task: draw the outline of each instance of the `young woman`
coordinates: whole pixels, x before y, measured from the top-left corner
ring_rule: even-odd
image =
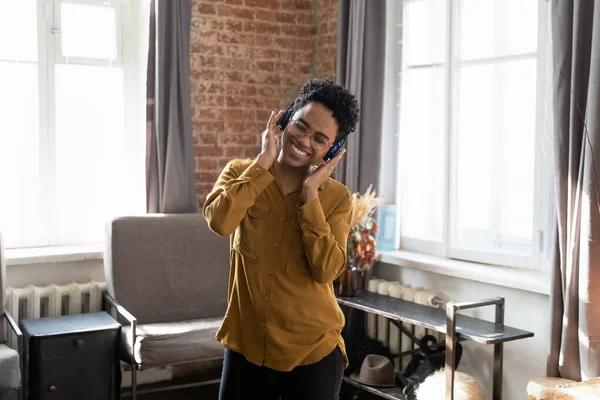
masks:
[[[341,333],[345,320],[334,294],[332,283],[346,267],[346,245],[350,227],[352,208],[351,197],[347,187],[329,177],[346,150],[327,160],[323,159],[331,149],[355,129],[359,110],[355,97],[333,81],[312,79],[304,85],[293,105],[289,121],[282,132],[277,125],[285,112],[271,113],[266,129],[262,134],[262,152],[253,160],[232,160],[224,169],[204,205],[203,212],[211,229],[219,235],[231,235],[231,260],[228,309],[216,337],[226,347],[219,400],[253,399],[276,400],[333,400],[338,398],[344,368],[348,362]]]

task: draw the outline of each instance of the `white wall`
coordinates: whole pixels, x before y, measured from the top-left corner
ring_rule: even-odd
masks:
[[[84,283],[93,280],[100,282],[105,282],[103,266],[103,261],[99,259],[87,260],[67,262],[41,263],[30,264],[10,265],[7,266],[7,286],[21,288],[29,285],[44,286],[51,284],[67,284],[72,282],[79,283]]]
[[[450,299],[456,301],[470,301],[496,297],[505,297],[505,324],[534,333],[534,337],[506,343],[504,347],[503,400],[527,400],[526,387],[529,380],[538,377],[545,376],[546,357],[549,340],[549,296],[530,292],[432,273],[405,267],[382,263],[375,265],[374,275],[389,280],[396,280],[414,287],[421,287],[442,293]],[[477,344],[472,342],[463,342],[464,349],[463,356],[458,370],[474,376],[483,387],[487,399],[491,399],[492,379],[493,346]],[[495,313],[494,307],[487,307],[471,312],[460,312],[466,315],[493,321]]]

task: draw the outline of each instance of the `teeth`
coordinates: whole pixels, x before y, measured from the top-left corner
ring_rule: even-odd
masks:
[[[302,151],[297,147],[293,144],[292,145],[292,150],[297,154],[302,156],[306,156],[308,153]]]

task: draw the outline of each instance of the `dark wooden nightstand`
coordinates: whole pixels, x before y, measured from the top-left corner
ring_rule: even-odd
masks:
[[[25,351],[24,380],[27,400],[74,400],[78,399],[93,400],[115,400],[119,398],[120,387],[119,343],[120,326],[107,312],[95,313],[36,319],[28,319],[21,321],[20,325],[24,335]]]

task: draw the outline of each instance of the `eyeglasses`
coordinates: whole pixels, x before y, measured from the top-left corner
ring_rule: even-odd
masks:
[[[308,126],[301,121],[297,120],[291,120],[289,124],[290,131],[294,136],[299,137],[303,137],[310,133],[312,135],[311,140],[311,146],[316,150],[323,150],[332,146],[332,145],[328,137],[320,133],[315,132],[308,127]]]

